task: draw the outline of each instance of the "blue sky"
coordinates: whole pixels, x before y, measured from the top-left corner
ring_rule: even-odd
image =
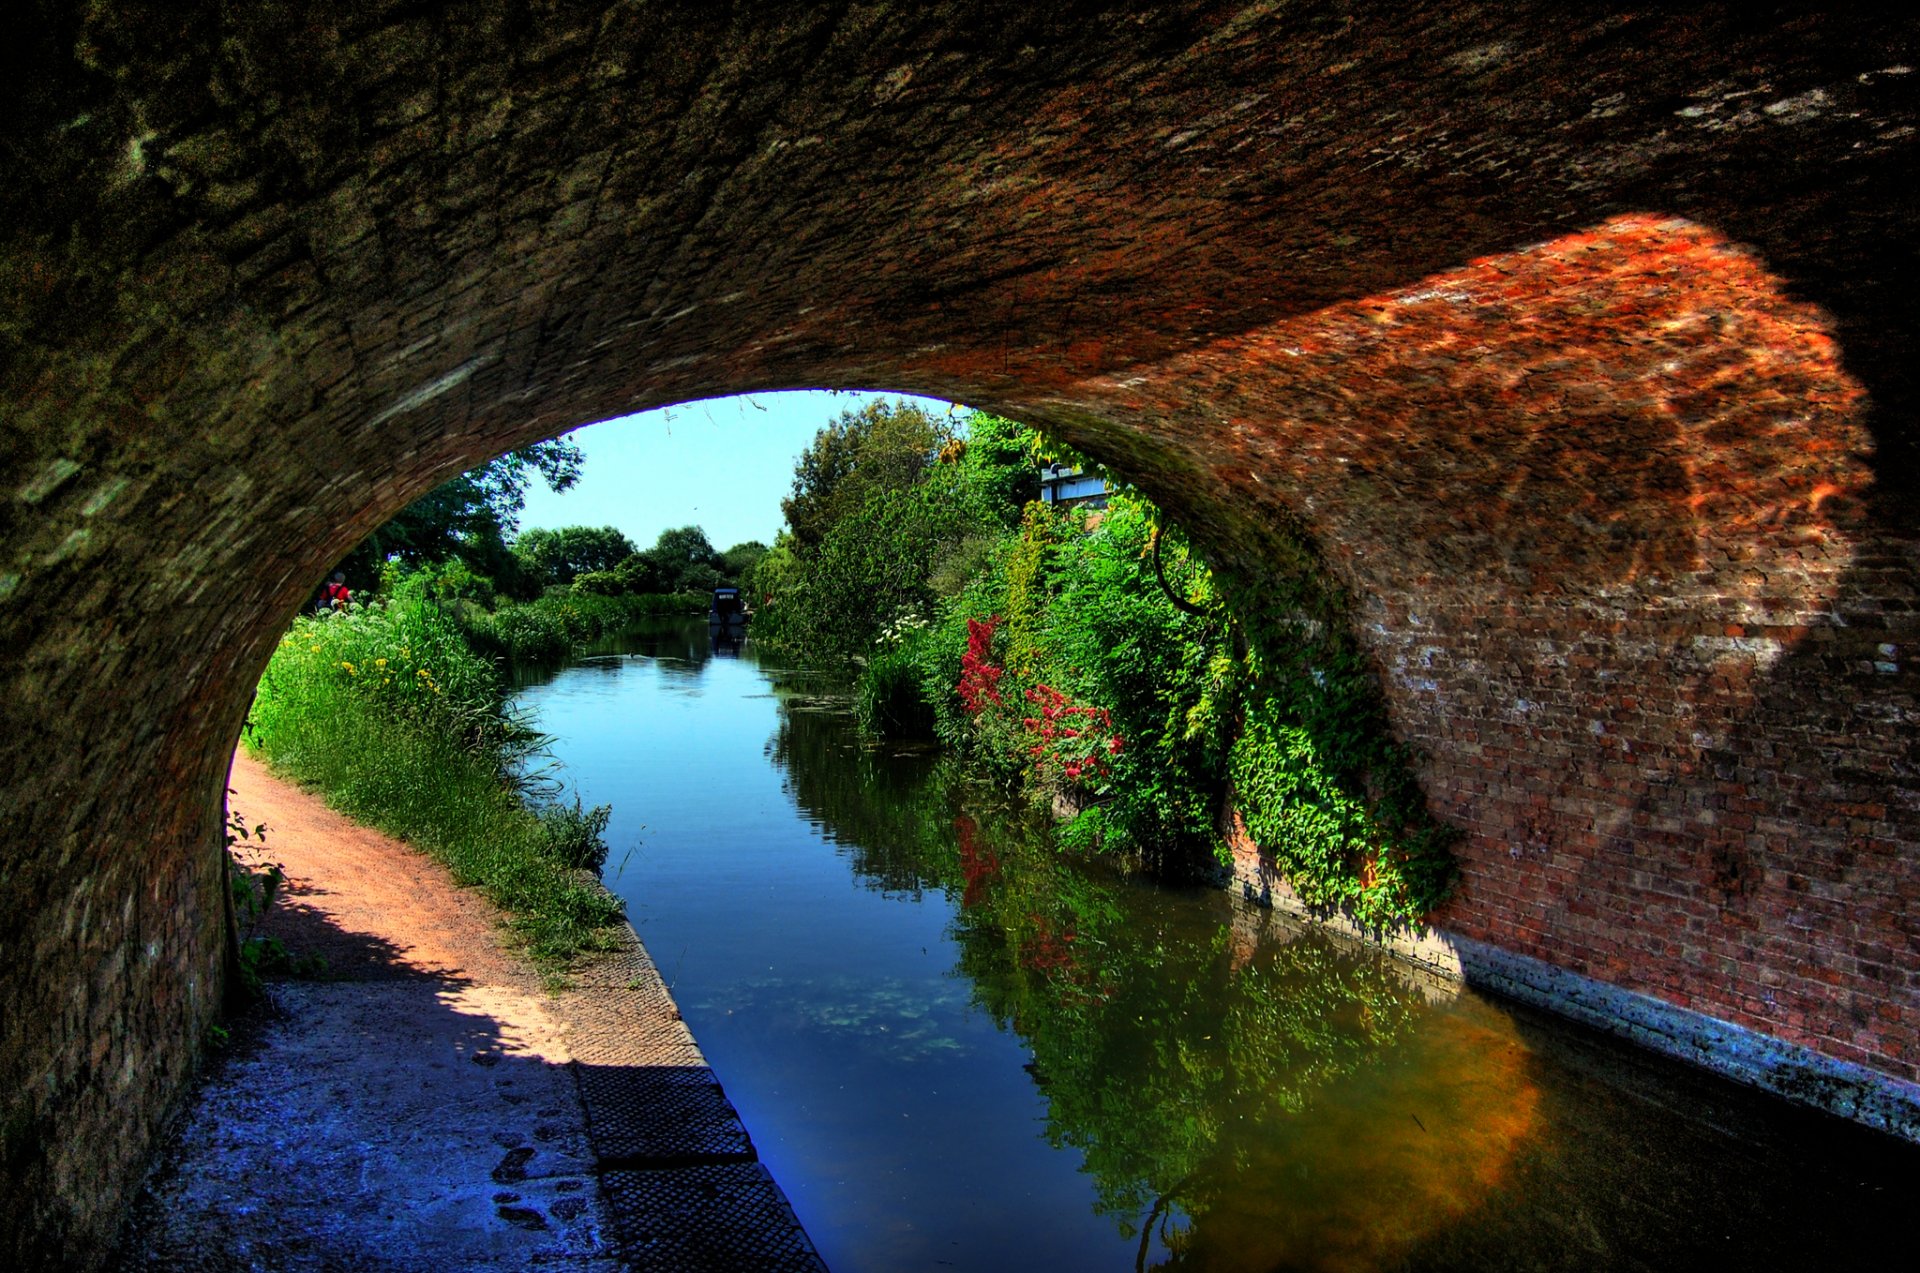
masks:
[[[521,528],[615,525],[639,548],[651,547],[661,530],[691,524],[702,526],[717,550],[754,538],[770,545],[783,522],[778,503],[791,487],[794,464],[819,429],[842,413],[877,398],[892,400],[904,397],[930,411],[947,412],[949,403],[903,395],[815,390],[765,393],[692,402],[586,426],[567,435],[585,452],[582,478],[570,491],[555,495],[536,478],[528,495]]]

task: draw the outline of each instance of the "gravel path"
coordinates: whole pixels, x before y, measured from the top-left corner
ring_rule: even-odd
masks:
[[[438,864],[389,837],[353,824],[242,754],[235,758],[229,807],[268,830],[263,856],[282,865],[288,883],[257,931],[327,961],[323,976],[271,982],[268,1002],[213,1059],[163,1151],[129,1225],[119,1260],[127,1270],[706,1269],[821,1267],[777,1187],[766,1174],[637,938],[582,972],[574,989],[555,996],[501,944],[498,914],[479,895],[456,887]]]

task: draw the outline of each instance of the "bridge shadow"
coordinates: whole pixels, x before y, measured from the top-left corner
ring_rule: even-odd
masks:
[[[295,968],[326,961],[312,976],[270,978],[252,1011],[238,1019],[179,1116],[132,1212],[110,1267],[127,1273],[172,1270],[585,1267],[819,1269],[819,1260],[712,1074],[673,1014],[670,1022],[686,1046],[648,1052],[645,1022],[627,1028],[588,1005],[621,996],[611,984],[551,997],[529,975],[512,980],[423,967],[399,943],[340,925],[325,908],[325,887],[293,879],[254,931],[283,943]],[[599,1057],[633,1055],[635,1063],[582,1063],[568,1048],[577,1036]]]
[[[235,1021],[180,1114],[130,1216],[111,1267],[132,1270],[469,1268],[583,1261],[610,1253],[594,1164],[560,1030],[533,993],[456,973],[424,971],[386,937],[341,928],[309,900],[317,891],[296,886],[263,919],[257,933],[282,940],[296,959],[322,955],[327,969],[310,979],[270,979],[253,1010]]]

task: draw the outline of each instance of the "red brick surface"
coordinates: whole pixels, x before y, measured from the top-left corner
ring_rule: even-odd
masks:
[[[0,1264],[96,1253],[215,1002],[219,782],[256,675],[314,581],[369,529],[447,476],[514,445],[639,408],[729,391],[819,385],[929,391],[1048,425],[1136,479],[1253,589],[1302,533],[1343,583],[1436,808],[1468,830],[1466,889],[1443,918],[1465,931],[1912,1078],[1916,1059],[1915,499],[1916,19],[1752,6],[1581,7],[1542,3],[734,6],[551,4],[240,6],[35,6],[8,42],[0,178],[0,820],[9,840],[0,879],[0,1190],[22,1202],[0,1225]]]
[[[1630,215],[1526,251],[1485,258],[1403,289],[1237,337],[1156,367],[1151,383],[1193,386],[1231,415],[1215,424],[1193,502],[1219,487],[1240,504],[1301,510],[1327,561],[1358,598],[1357,632],[1377,657],[1400,734],[1427,754],[1423,780],[1438,812],[1467,831],[1465,888],[1435,919],[1445,927],[1909,1079],[1920,1077],[1912,1028],[1919,859],[1911,781],[1916,717],[1914,541],[1876,531],[1865,391],[1845,368],[1825,314],[1798,302],[1752,257],[1691,222]],[[1278,421],[1248,400],[1248,386],[1291,407]],[[1123,392],[1100,409],[1119,417],[1145,407]]]

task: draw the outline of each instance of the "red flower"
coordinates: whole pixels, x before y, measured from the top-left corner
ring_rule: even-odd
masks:
[[[962,659],[962,674],[956,689],[965,710],[975,716],[989,704],[999,706],[1003,701],[997,686],[1004,671],[991,663],[991,645],[995,630],[1002,619],[996,615],[985,621],[968,619],[968,645]]]

